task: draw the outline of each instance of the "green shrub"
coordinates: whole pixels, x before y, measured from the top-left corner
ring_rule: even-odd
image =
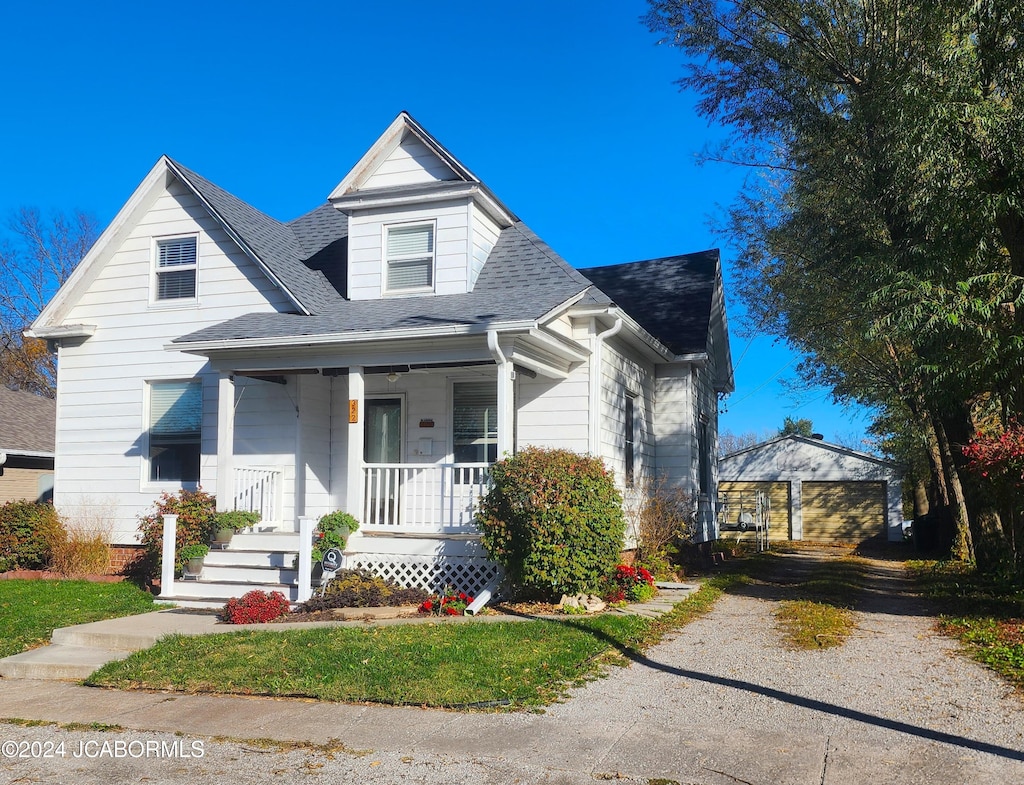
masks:
[[[49,565],[52,552],[52,543],[59,540],[64,534],[63,524],[52,504],[23,501],[12,501],[0,506],[0,572],[15,569],[44,569]]]
[[[602,577],[613,569],[622,550],[625,527],[621,497],[614,484],[612,476],[599,459],[564,450],[529,448],[491,466],[492,486],[481,502],[477,518],[484,546],[492,559],[502,565],[513,589],[555,600],[563,593],[572,594],[595,591]]]
[[[416,588],[405,588],[392,581],[374,575],[364,570],[340,570],[335,577],[327,586],[323,595],[312,598],[298,607],[301,612],[312,612],[336,608],[417,605],[431,596],[426,591]]]
[[[257,511],[230,510],[216,513],[213,529],[231,529],[236,532],[255,525],[259,523],[261,519],[261,514]]]
[[[344,552],[349,535],[358,529],[358,521],[351,515],[342,511],[335,511],[321,516],[314,533],[314,540],[312,552],[312,560],[314,564],[322,561],[323,555],[328,549],[336,548]]]
[[[145,577],[156,577],[162,557],[163,515],[168,514],[177,514],[176,553],[176,568],[179,572],[186,561],[180,557],[180,549],[187,545],[209,543],[216,520],[216,500],[214,496],[201,490],[191,491],[182,489],[178,494],[163,493],[154,506],[156,511],[140,517],[139,531],[145,554],[136,567]]]

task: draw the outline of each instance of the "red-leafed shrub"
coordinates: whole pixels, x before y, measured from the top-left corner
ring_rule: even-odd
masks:
[[[615,569],[613,573],[603,579],[602,584],[601,596],[608,602],[645,602],[653,597],[656,592],[655,581],[650,572],[644,568],[620,564]]]
[[[442,616],[449,615],[453,616],[462,615],[467,607],[474,601],[473,597],[464,592],[458,592],[453,588],[449,587],[440,595],[428,599],[421,603],[418,609],[418,613]]]
[[[254,590],[247,593],[240,598],[231,598],[227,603],[221,613],[221,620],[235,624],[267,623],[284,615],[289,612],[289,602],[281,592],[275,591],[269,593],[259,590]]]

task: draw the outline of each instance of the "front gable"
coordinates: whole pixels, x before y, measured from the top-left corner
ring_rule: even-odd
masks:
[[[328,197],[335,207],[349,216],[348,296],[353,300],[432,295],[464,294],[473,291],[485,261],[495,246],[501,230],[512,225],[516,218],[492,195],[485,185],[415,121],[403,111]]]

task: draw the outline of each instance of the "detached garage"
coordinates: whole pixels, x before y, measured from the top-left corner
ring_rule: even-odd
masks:
[[[803,436],[788,435],[732,453],[719,460],[719,486],[724,490],[739,491],[771,489],[771,538],[824,541],[860,541],[885,534],[889,541],[902,541],[902,496],[899,471],[894,464],[864,453]]]

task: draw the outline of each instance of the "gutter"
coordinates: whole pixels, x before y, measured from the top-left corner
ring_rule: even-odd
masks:
[[[291,335],[264,338],[223,339],[187,342],[178,340],[164,345],[164,350],[198,353],[224,350],[274,348],[285,348],[303,346],[317,346],[403,339],[408,338],[425,338],[487,334],[494,332],[525,332],[537,327],[534,319],[491,325],[448,325],[429,328],[417,327],[377,331],[335,333],[316,335]]]

